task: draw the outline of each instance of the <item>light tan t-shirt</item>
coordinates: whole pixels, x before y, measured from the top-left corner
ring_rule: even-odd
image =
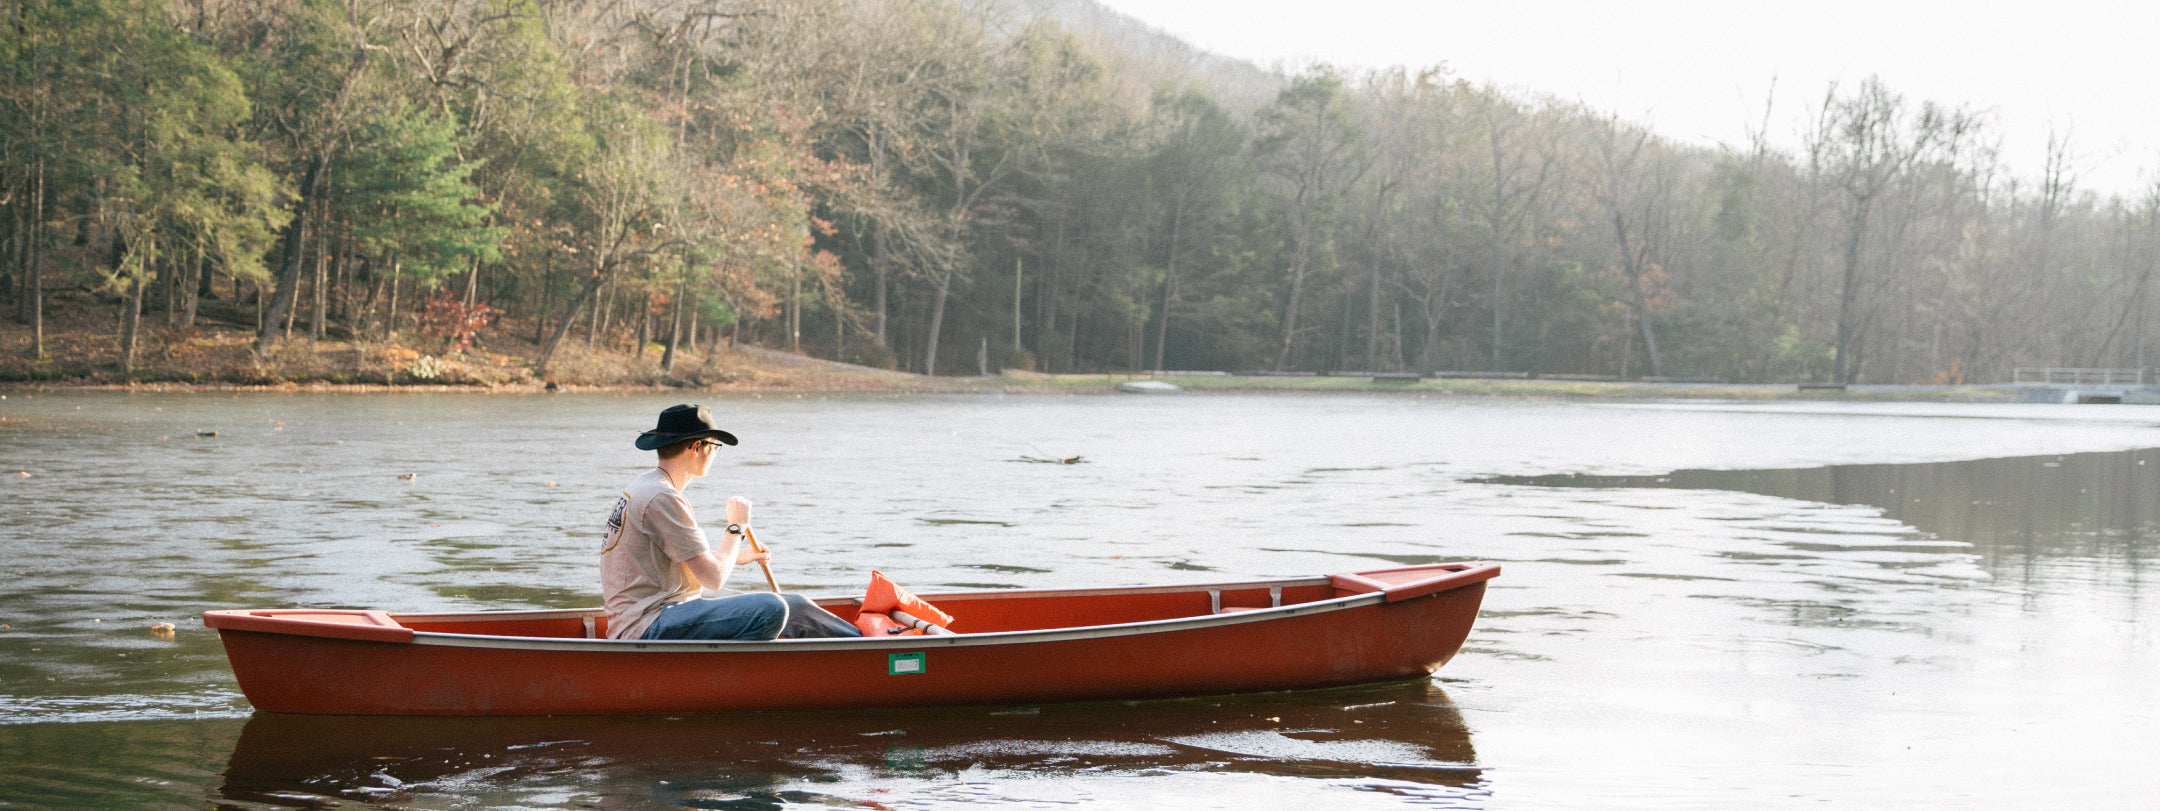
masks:
[[[711,549],[683,493],[674,487],[657,467],[634,480],[617,501],[609,517],[601,555],[601,583],[611,639],[638,639],[664,606],[699,596],[700,585],[681,563]]]

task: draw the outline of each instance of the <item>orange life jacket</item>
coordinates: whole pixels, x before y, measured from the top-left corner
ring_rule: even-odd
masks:
[[[903,626],[886,614],[864,612],[858,614],[853,623],[868,637],[906,636],[919,636],[924,634],[921,630]]]
[[[924,630],[896,620],[892,615],[896,611],[938,627],[948,627],[955,621],[952,616],[894,583],[880,572],[872,571],[872,579],[854,623],[867,636],[923,635]]]

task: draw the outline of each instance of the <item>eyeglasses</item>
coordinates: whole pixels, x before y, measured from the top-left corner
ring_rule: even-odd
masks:
[[[697,443],[697,448],[708,450],[716,450],[724,444],[716,441],[705,440]]]

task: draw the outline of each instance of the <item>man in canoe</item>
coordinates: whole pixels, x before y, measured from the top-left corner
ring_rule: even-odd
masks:
[[[736,437],[718,427],[706,406],[683,404],[664,409],[655,428],[640,435],[634,444],[641,450],[657,451],[658,465],[632,481],[609,515],[601,556],[601,583],[611,639],[704,639],[737,640],[861,636],[854,626],[794,593],[738,592],[724,588],[735,566],[768,561],[769,555],[744,542],[746,527],[731,522],[715,546],[699,525],[683,491],[690,481],[706,474],[719,447],[737,445]],[[739,513],[747,519],[747,502]]]

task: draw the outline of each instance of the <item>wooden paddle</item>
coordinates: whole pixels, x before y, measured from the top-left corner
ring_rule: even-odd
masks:
[[[758,541],[750,524],[751,502],[740,497],[731,497],[727,503],[727,512],[729,523],[742,526],[745,538],[753,551],[760,553],[768,553],[767,549]],[[770,566],[769,560],[758,560],[770,590],[776,594],[781,592]]]

